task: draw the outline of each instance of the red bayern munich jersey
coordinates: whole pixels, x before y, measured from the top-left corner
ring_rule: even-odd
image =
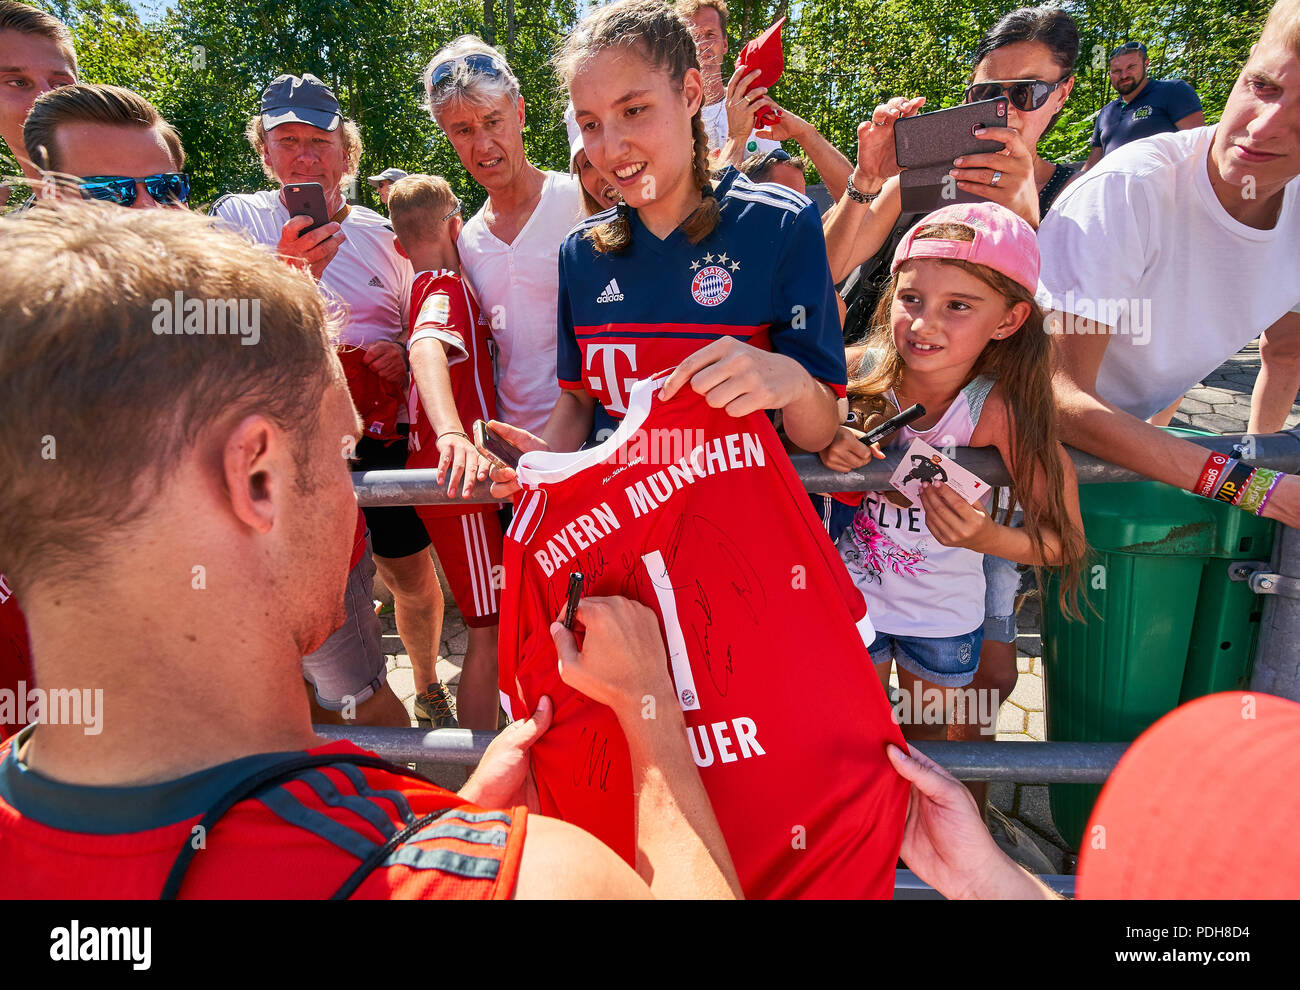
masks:
[[[27,705],[20,700],[19,685],[24,685],[22,695],[25,699],[27,688],[35,687],[31,664],[31,650],[26,621],[4,576],[0,573],[0,691],[9,691],[9,697],[17,699],[11,714],[6,706],[0,705],[0,740],[4,740],[26,724]]]
[[[421,272],[414,279],[410,309],[411,323],[408,351],[419,340],[432,338],[445,345],[452,392],[464,433],[470,435],[475,419],[491,420],[496,417],[493,369],[488,347],[489,327],[466,281],[453,271]],[[436,469],[439,461],[435,431],[421,404],[416,383],[412,375],[408,407],[410,422],[407,469]],[[445,505],[421,507],[428,514],[459,515],[480,511],[484,505],[471,503],[467,505]]]
[[[238,804],[212,827],[192,861],[179,892],[184,899],[324,899],[338,889],[367,856],[410,823],[432,812],[452,808],[394,849],[353,895],[353,899],[504,899],[513,895],[525,834],[527,809],[484,810],[437,786],[378,769],[340,764],[303,771],[287,783]],[[193,828],[206,810],[239,781],[292,754],[267,754],[245,758],[159,786],[122,788],[73,787],[49,780],[19,766],[13,749],[26,738],[23,732],[0,747],[0,873],[3,896],[15,899],[156,899],[180,850],[193,840]],[[369,753],[344,740],[307,750],[306,755]]]
[[[637,383],[619,430],[602,445],[572,454],[531,452],[520,462],[514,520],[505,542],[505,586],[501,613],[500,684],[517,712],[533,712],[543,694],[555,702],[553,726],[530,749],[543,812],[583,827],[634,863],[632,776],[627,745],[613,712],[562,683],[548,626],[562,611],[570,571],[584,573],[586,595],[625,595],[656,610],[665,638],[676,696],[686,720],[692,751],[748,898],[891,897],[910,790],[887,761],[885,743],[904,744],[863,643],[873,637],[864,602],[838,558],[765,413],[733,419],[688,388],[668,403],[655,398],[663,377]]]

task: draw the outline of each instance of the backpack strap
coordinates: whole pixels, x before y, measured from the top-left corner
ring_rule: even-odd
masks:
[[[237,804],[256,797],[297,777],[302,771],[320,767],[351,765],[378,769],[438,786],[425,775],[374,756],[362,754],[334,754],[295,757],[272,765],[241,781],[220,798],[203,816],[197,826],[206,833]],[[383,862],[394,848],[429,822],[453,809],[448,808],[424,817],[398,832],[364,861],[335,893],[336,898],[346,889],[348,897],[369,874]],[[160,901],[178,899],[181,886],[197,850],[191,841],[186,840],[174,861],[159,896]]]

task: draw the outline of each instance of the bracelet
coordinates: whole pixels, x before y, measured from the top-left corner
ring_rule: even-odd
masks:
[[[1278,472],[1265,468],[1260,468],[1253,472],[1251,478],[1244,488],[1240,500],[1237,504],[1242,510],[1253,513],[1257,511],[1265,494],[1269,489],[1274,481]]]
[[[883,190],[883,187],[874,193],[863,193],[855,188],[852,181],[852,173],[850,173],[846,183],[846,193],[850,199],[857,203],[868,204],[878,198]]]
[[[438,439],[447,436],[458,436],[472,442],[470,437],[465,433],[458,431],[446,431],[438,434]]]
[[[1235,505],[1239,502],[1245,488],[1256,469],[1247,463],[1238,461],[1234,465],[1215,493],[1212,499]]]
[[[1274,490],[1282,478],[1286,476],[1283,472],[1276,472],[1276,476],[1274,477],[1255,512],[1256,516],[1262,516],[1265,508]]]
[[[1211,451],[1203,467],[1197,482],[1191,490],[1193,494],[1208,498],[1212,497],[1217,482],[1232,461],[1227,455]]]

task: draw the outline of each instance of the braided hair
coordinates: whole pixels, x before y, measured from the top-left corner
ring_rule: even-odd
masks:
[[[598,53],[613,47],[635,50],[652,65],[666,72],[674,85],[680,87],[688,70],[700,68],[694,37],[687,23],[661,0],[620,0],[593,12],[570,35],[553,60],[557,73],[568,87],[583,64]],[[698,243],[714,230],[720,218],[720,210],[710,182],[708,138],[701,113],[698,109],[692,119],[694,154],[692,175],[703,196],[703,202],[681,223],[680,228],[692,244]],[[620,253],[631,244],[630,206],[620,203],[613,219],[588,229],[585,235],[601,253]]]

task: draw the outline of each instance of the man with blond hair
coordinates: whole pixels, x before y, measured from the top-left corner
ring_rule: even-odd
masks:
[[[585,599],[577,613],[586,631],[582,650],[559,622],[552,629],[570,684],[618,713],[637,772],[636,806],[641,876],[597,840],[571,825],[529,813],[523,798],[528,748],[550,725],[550,700],[492,744],[473,779],[456,795],[349,743],[315,737],[301,689],[300,656],[318,647],[341,621],[355,495],[340,445],[362,429],[330,342],[332,318],[315,284],[288,265],[267,264],[260,248],[188,211],[122,209],[65,201],[0,224],[0,304],[8,330],[0,339],[0,536],[9,579],[28,609],[38,683],[87,700],[69,719],[42,719],[0,746],[0,872],[6,898],[239,898],[496,899],[540,897],[733,896],[738,888],[728,853],[691,758],[681,714],[666,702],[658,720],[641,718],[642,694],[670,699],[673,689],[654,613],[625,599]],[[157,334],[158,303],[254,300],[261,305],[257,346],[234,334]]]
[[[1300,0],[1278,0],[1238,78],[1217,125],[1155,135],[1120,147],[1063,192],[1038,229],[1042,260],[1040,295],[1059,333],[1057,391],[1064,441],[1149,477],[1300,527],[1300,478],[1251,468],[1249,444],[1227,465],[1201,447],[1156,428],[1170,419],[1182,394],[1259,336],[1262,367],[1252,397],[1249,433],[1281,430],[1300,387],[1300,42]]]

